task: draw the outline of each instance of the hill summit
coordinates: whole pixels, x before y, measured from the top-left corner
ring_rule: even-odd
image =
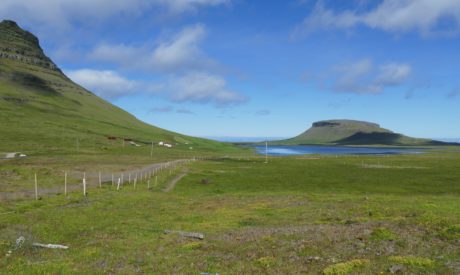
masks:
[[[0,58],[5,58],[50,69],[60,71],[58,67],[45,55],[39,44],[38,38],[31,33],[19,27],[16,22],[9,20],[0,21]]]
[[[338,119],[336,120],[327,120],[315,122],[313,123],[311,128],[299,135],[293,138],[285,140],[272,142],[273,144],[296,145],[316,144],[345,145],[426,145],[438,145],[444,143],[427,139],[412,138],[392,131],[381,127],[378,124],[369,122],[353,120]]]

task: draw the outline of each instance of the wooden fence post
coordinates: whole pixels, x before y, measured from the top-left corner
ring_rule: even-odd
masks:
[[[118,178],[117,190],[121,189],[120,188],[120,184],[121,180],[122,179]]]
[[[114,176],[112,172],[112,186],[114,186]]]
[[[101,174],[100,170],[99,173],[99,187],[102,188]]]
[[[86,174],[84,171],[83,184],[83,193],[86,198]]]

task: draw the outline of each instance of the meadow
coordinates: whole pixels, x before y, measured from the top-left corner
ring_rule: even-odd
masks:
[[[216,158],[192,162],[161,173],[159,183],[148,191],[146,181],[137,184],[136,190],[132,185],[126,185],[118,192],[108,183],[101,188],[91,188],[86,198],[79,192],[72,192],[67,198],[60,194],[45,197],[37,201],[29,198],[2,201],[0,208],[0,269],[2,273],[108,273],[197,274],[201,272],[213,274],[305,274],[372,274],[397,272],[417,274],[458,274],[460,270],[460,155],[456,148],[441,151],[434,150],[418,155],[370,156],[321,156],[317,155],[270,158],[267,164],[264,158],[252,155]],[[204,233],[204,240],[183,237],[177,234],[164,234],[165,229]],[[70,247],[66,250],[35,248],[31,242],[62,244]],[[180,173],[187,173],[169,193],[163,191],[173,178]],[[27,241],[19,247],[15,243],[21,235]],[[18,159],[3,163],[13,167]]]

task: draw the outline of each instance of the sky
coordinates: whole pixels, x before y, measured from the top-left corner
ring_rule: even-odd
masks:
[[[460,132],[460,0],[200,0],[1,0],[0,5],[0,19],[10,19],[37,35],[47,55],[74,81],[146,122],[167,129],[194,136],[221,137],[290,137],[304,132],[314,121],[330,119],[353,119],[374,122],[385,128],[414,137],[443,138],[460,138]]]

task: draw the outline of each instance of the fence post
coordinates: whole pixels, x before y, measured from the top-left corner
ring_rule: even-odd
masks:
[[[84,171],[83,184],[83,193],[86,198],[86,174]]]
[[[101,172],[99,170],[99,187],[102,188],[101,176]]]
[[[121,180],[122,179],[118,178],[117,190],[121,189],[120,188],[120,184]]]

